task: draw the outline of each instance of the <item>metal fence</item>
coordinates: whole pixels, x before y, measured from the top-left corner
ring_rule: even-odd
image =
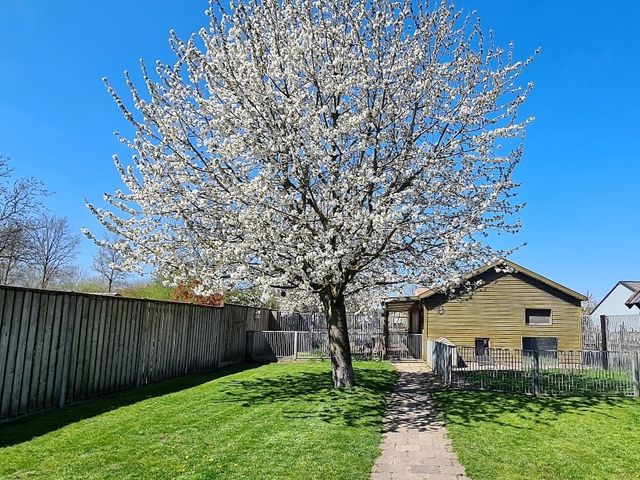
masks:
[[[521,393],[538,395],[617,395],[640,396],[639,352],[565,351],[543,351],[510,349],[485,348],[480,351],[474,347],[449,345],[445,343],[427,340],[427,362],[447,385],[459,388]]]
[[[329,358],[329,341],[327,332],[285,331],[248,331],[247,352],[253,360],[270,360],[284,358],[294,359]],[[349,335],[351,352],[354,357],[362,359],[380,359],[387,358],[397,361],[408,361],[422,358],[422,335],[416,334],[397,333],[389,334],[386,344],[384,335],[377,333],[367,333],[351,332]]]

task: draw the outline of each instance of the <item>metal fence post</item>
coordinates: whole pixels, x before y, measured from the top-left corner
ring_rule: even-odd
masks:
[[[634,397],[640,397],[640,353],[634,352],[632,356],[632,379],[634,390]]]
[[[445,361],[445,381],[448,386],[451,386],[452,382],[452,361],[453,347],[447,346],[446,350]]]
[[[533,393],[536,397],[540,395],[540,379],[539,358],[539,354],[538,350],[533,350],[533,370],[532,374],[533,384]]]
[[[294,360],[297,360],[298,358],[298,331],[295,331],[294,334]]]
[[[602,367],[604,370],[608,370],[608,355],[607,350],[608,352],[607,323],[607,319],[606,315],[600,315],[601,333],[601,337],[602,363]]]
[[[383,317],[383,331],[382,354],[382,358],[387,360],[388,356],[388,347],[389,337],[388,318],[389,314],[387,310],[385,309],[382,315]]]

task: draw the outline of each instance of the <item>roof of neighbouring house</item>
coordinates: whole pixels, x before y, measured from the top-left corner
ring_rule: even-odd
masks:
[[[524,275],[578,300],[583,301],[587,300],[586,296],[549,279],[512,261],[505,259],[500,260],[490,263],[470,273],[463,277],[463,281],[468,281],[484,273],[493,268],[506,267],[509,269]],[[400,308],[410,303],[430,297],[440,292],[436,289],[420,289],[416,295],[405,297],[388,298],[386,302],[388,307],[392,305]]]
[[[640,281],[628,280],[624,281],[620,280],[612,288],[597,304],[593,309],[592,312],[596,311],[600,306],[611,294],[615,290],[618,285],[621,285],[633,292],[631,296],[625,303],[629,309],[630,308],[640,303],[640,299],[636,299],[635,304],[630,302],[635,298],[636,294],[640,289]]]
[[[640,308],[640,286],[631,296],[625,303],[625,305],[629,308],[633,308],[631,307],[636,306]]]
[[[627,280],[618,282],[632,291],[635,292],[640,289],[640,281],[631,281]]]

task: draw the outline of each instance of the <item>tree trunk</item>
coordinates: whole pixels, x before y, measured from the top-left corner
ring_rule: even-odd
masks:
[[[330,294],[322,295],[322,301],[327,322],[330,355],[332,366],[332,373],[333,383],[335,388],[349,388],[355,386],[355,377],[353,369],[349,337],[348,333],[346,311],[344,297],[342,294],[334,296]]]

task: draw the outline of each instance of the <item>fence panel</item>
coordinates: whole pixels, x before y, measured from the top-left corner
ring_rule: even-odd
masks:
[[[246,327],[249,320],[256,317],[255,308],[228,304],[222,308],[195,305],[12,287],[0,287],[0,421],[28,413],[190,373],[209,371],[227,364],[243,361],[245,356]]]
[[[428,340],[427,361],[433,369],[448,385],[461,388],[521,393],[539,395],[640,395],[640,380],[638,376],[639,352],[568,351],[530,351],[526,350],[486,348],[479,351],[473,346],[454,346]]]
[[[602,350],[605,344],[608,351],[640,351],[640,315],[616,315],[612,316],[605,316],[604,319],[599,316],[585,316],[582,320],[582,350]]]
[[[263,331],[259,332],[248,332],[247,344],[249,349],[248,354],[253,360],[271,360],[282,358],[302,359],[307,358],[329,358],[328,332],[288,331]],[[382,359],[384,354],[382,334],[360,333],[355,332],[349,335],[352,356],[361,359]]]
[[[414,361],[422,358],[422,334],[413,334],[394,332],[388,334],[387,354],[388,358],[397,361]]]

